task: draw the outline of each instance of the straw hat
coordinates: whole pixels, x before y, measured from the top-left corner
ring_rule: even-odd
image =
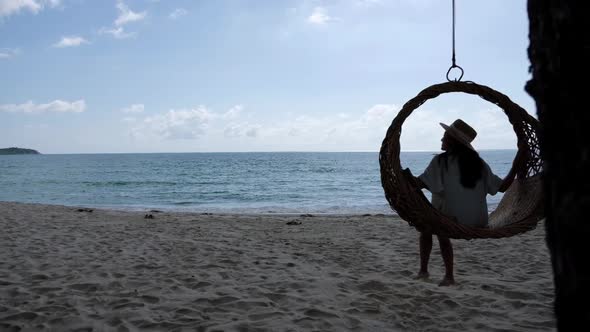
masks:
[[[471,143],[477,135],[477,132],[470,126],[461,119],[457,119],[449,126],[443,123],[439,123],[445,130],[445,131],[459,142],[463,144],[472,150],[475,151],[475,150]]]

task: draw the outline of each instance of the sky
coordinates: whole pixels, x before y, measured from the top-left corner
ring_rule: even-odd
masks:
[[[0,0],[0,147],[34,148],[42,153],[246,152],[251,151],[378,151],[390,123],[405,102],[430,85],[445,82],[452,55],[452,0],[212,0]],[[528,20],[525,0],[456,0],[456,62],[466,71],[463,79],[494,87],[536,117],[535,102],[523,89],[530,76],[528,55]],[[407,151],[439,151],[443,123],[449,124],[461,117],[479,132],[473,144],[478,149],[516,149],[516,138],[503,111],[476,96],[454,93],[427,101],[404,122],[400,148]]]

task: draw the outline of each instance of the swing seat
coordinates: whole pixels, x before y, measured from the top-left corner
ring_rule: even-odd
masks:
[[[419,231],[432,233],[445,237],[457,239],[500,238],[516,235],[535,228],[538,222],[544,218],[544,198],[541,179],[543,166],[540,154],[538,135],[541,126],[538,121],[506,96],[486,86],[467,81],[451,81],[432,85],[407,102],[393,120],[383,141],[379,155],[382,185],[384,189],[385,196],[391,207],[399,216]],[[459,92],[477,95],[501,108],[507,116],[517,137],[518,153],[526,160],[516,168],[517,177],[505,193],[497,207],[490,215],[487,229],[460,225],[455,218],[445,215],[433,207],[421,191],[401,168],[400,157],[400,138],[404,121],[416,109],[425,102],[442,94],[453,92]]]

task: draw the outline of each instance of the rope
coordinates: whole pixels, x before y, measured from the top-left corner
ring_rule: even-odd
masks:
[[[448,81],[450,82],[452,80],[448,77],[450,73],[453,68],[457,68],[460,70],[460,74],[459,78],[454,79],[454,81],[459,81],[462,79],[464,72],[462,68],[460,66],[456,65],[455,46],[455,0],[452,0],[452,64],[448,71],[447,72],[446,76]]]
[[[453,63],[453,67],[456,66],[455,61],[455,0],[453,0],[453,60],[452,58]]]

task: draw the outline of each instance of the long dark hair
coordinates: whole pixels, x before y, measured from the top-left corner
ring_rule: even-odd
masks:
[[[448,140],[449,150],[439,155],[439,161],[444,161],[446,169],[448,166],[448,156],[456,156],[458,159],[461,185],[466,188],[474,188],[478,180],[482,178],[484,163],[477,152],[460,143],[450,135]]]

